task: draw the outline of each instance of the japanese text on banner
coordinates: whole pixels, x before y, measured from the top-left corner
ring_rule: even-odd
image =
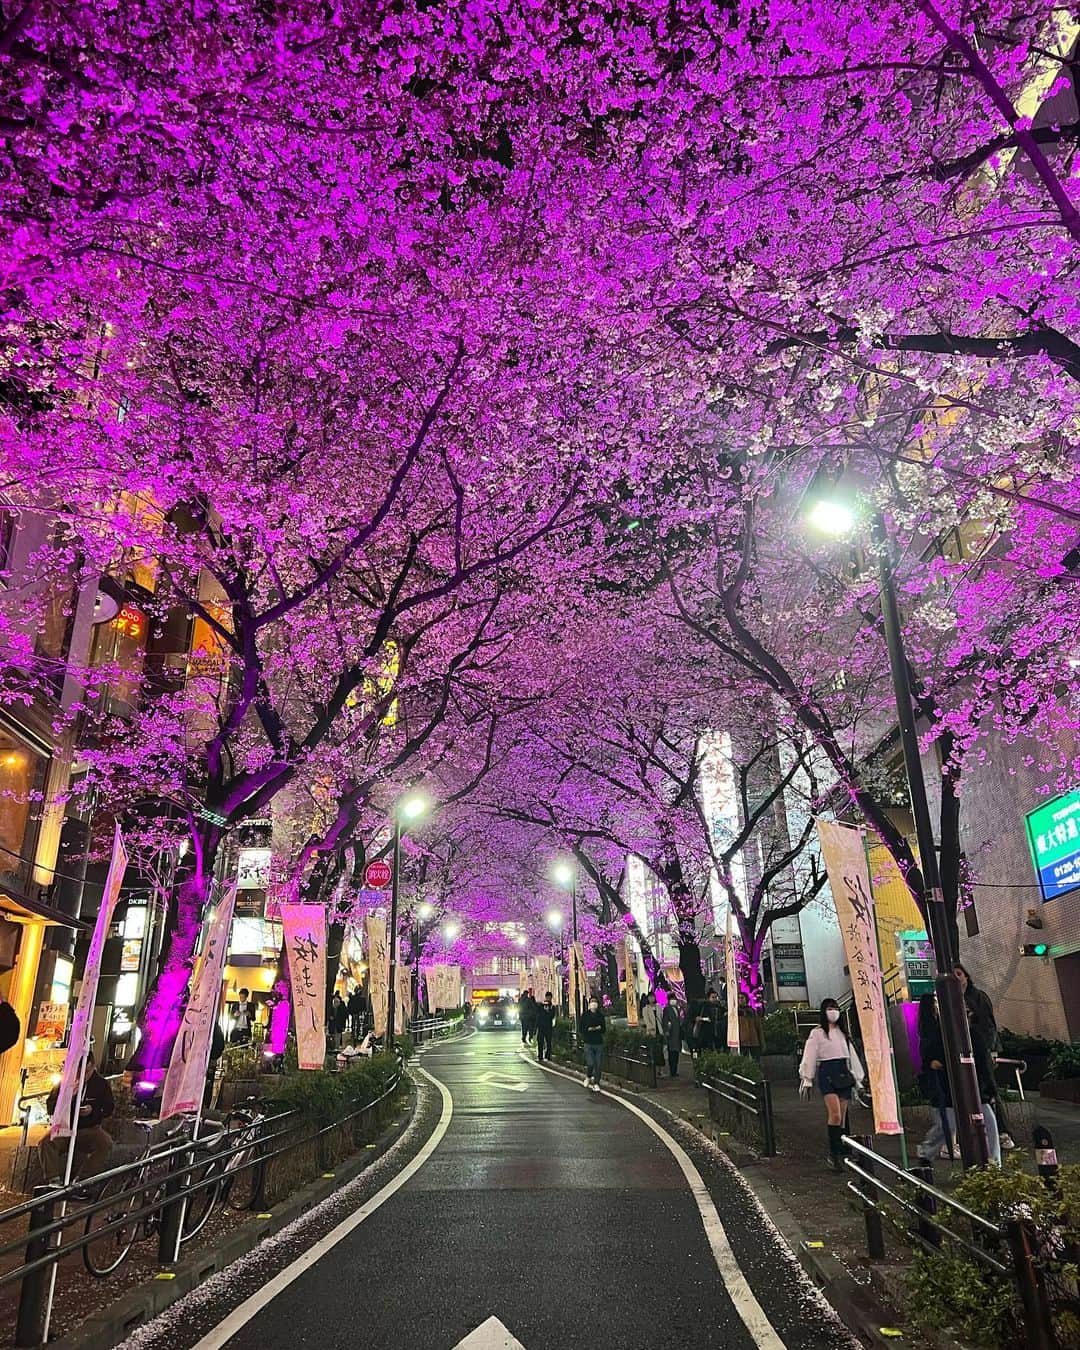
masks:
[[[282,904],[280,908],[286,951],[288,956],[290,980],[295,1018],[299,1069],[321,1069],[325,1067],[326,1045],[325,1008],[326,1002],[326,909],[320,905],[304,905]]]
[[[893,1070],[892,1054],[876,936],[874,906],[862,833],[856,828],[818,819],[817,824],[823,856],[843,938],[871,1089],[876,1133],[889,1135],[902,1133]]]

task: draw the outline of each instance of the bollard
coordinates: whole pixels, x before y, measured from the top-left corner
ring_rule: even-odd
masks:
[[[14,1343],[18,1347],[29,1347],[41,1345],[44,1333],[45,1313],[51,1267],[44,1266],[25,1275],[21,1282]],[[50,1245],[55,1245],[52,1234],[43,1234],[40,1230],[48,1226],[55,1217],[55,1202],[48,1198],[56,1193],[52,1186],[39,1186],[34,1188],[34,1198],[42,1197],[41,1202],[34,1205],[29,1214],[28,1239],[25,1254],[26,1265],[45,1256]]]
[[[1005,1229],[1024,1314],[1024,1343],[1028,1350],[1054,1350],[1055,1338],[1052,1327],[1051,1310],[1042,1273],[1036,1261],[1033,1229],[1028,1221],[1017,1219],[1009,1222]]]
[[[1039,1174],[1045,1186],[1051,1190],[1057,1190],[1058,1160],[1051,1133],[1045,1126],[1039,1125],[1033,1129],[1033,1145]]]
[[[863,1213],[867,1242],[868,1257],[872,1260],[885,1260],[884,1230],[882,1216],[873,1203],[864,1200]],[[856,1160],[858,1166],[871,1177],[875,1176],[873,1160],[859,1153]],[[868,1136],[853,1136],[854,1141],[866,1148],[872,1150],[872,1138]],[[876,1189],[872,1182],[868,1183],[862,1178],[858,1178],[864,1186],[868,1185],[876,1200]]]
[[[186,1151],[174,1154],[169,1161],[169,1174],[164,1187],[164,1202],[159,1214],[158,1245],[158,1261],[161,1266],[175,1264],[179,1256],[182,1226],[187,1200],[184,1189],[191,1184],[191,1174],[184,1171],[192,1162],[192,1152]],[[135,1208],[140,1209],[146,1202],[146,1191],[139,1195]]]
[[[936,1225],[921,1217],[916,1221],[915,1230],[919,1238],[925,1243],[935,1248],[940,1248],[942,1236]],[[934,1216],[937,1212],[937,1202],[935,1197],[917,1187],[915,1201],[917,1206],[926,1216]],[[922,1162],[909,1168],[910,1174],[927,1183],[932,1183],[934,1179],[933,1168],[928,1162]]]

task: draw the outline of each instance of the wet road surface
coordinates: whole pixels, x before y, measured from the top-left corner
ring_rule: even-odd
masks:
[[[807,1284],[786,1246],[764,1218],[732,1169],[691,1131],[630,1097],[586,1091],[579,1079],[544,1070],[522,1054],[518,1033],[493,1031],[430,1048],[415,1073],[422,1091],[416,1121],[395,1153],[296,1226],[211,1281],[128,1341],[139,1350],[263,1350],[384,1346],[394,1350],[513,1350],[606,1350],[807,1349],[855,1344]]]

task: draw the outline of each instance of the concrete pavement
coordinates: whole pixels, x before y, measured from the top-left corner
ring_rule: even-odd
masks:
[[[217,1350],[390,1346],[397,1350],[492,1350],[496,1347],[696,1350],[715,1347],[805,1350],[849,1344],[851,1339],[803,1278],[790,1254],[733,1172],[648,1103],[588,1092],[577,1079],[538,1067],[513,1032],[489,1032],[426,1050],[417,1077],[422,1091],[418,1117],[379,1175],[349,1187],[278,1238],[212,1280],[129,1340],[132,1350]]]

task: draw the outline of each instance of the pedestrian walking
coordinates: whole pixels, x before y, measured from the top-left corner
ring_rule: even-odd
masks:
[[[342,1038],[347,1026],[349,1016],[347,1006],[339,992],[335,991],[331,1000],[330,1025],[335,1038],[335,1046],[341,1046]]]
[[[356,984],[349,996],[347,1007],[350,1023],[351,1040],[354,1044],[360,1042],[366,1008],[366,998],[360,986]]]
[[[866,1075],[857,1053],[840,1025],[840,1011],[836,1000],[827,997],[820,1006],[820,1024],[812,1030],[807,1040],[799,1069],[801,1097],[809,1099],[815,1083],[823,1097],[826,1109],[829,1151],[827,1161],[829,1167],[839,1173],[843,1168],[843,1149],[842,1142],[852,1090],[861,1087]]]
[[[584,1086],[595,1092],[600,1092],[606,1022],[597,997],[593,994],[579,1020],[579,1033],[583,1042],[586,1066]]]
[[[531,987],[523,992],[519,1000],[519,1021],[522,1044],[527,1044],[535,1037],[537,1016],[537,1005]]]
[[[656,1066],[662,1066],[664,1059],[663,1041],[660,1012],[652,995],[647,993],[642,996],[641,1005],[641,1020],[649,1054]]]
[[[238,1001],[232,1013],[233,1024],[230,1037],[230,1041],[235,1044],[246,1044],[251,1042],[251,1028],[253,1020],[253,1009],[250,1003],[250,994],[248,989],[244,988],[239,990]]]
[[[672,1078],[677,1078],[682,1042],[682,1018],[675,998],[669,995],[661,1020],[662,1030],[666,1047],[669,1072]]]
[[[538,1062],[542,1062],[546,1059],[550,1062],[552,1055],[553,1031],[556,1014],[552,995],[549,991],[545,996],[543,1004],[537,1005],[536,1014],[536,1037]]]
[[[978,987],[965,967],[958,962],[953,969],[960,984],[971,1025],[977,1028],[984,1044],[988,1047],[992,1062],[996,1060],[1000,1052],[1001,1044],[1000,1032],[990,997],[982,988]],[[1004,1102],[997,1085],[995,1072],[992,1078],[993,1094],[989,1100],[995,1113],[1001,1148],[1008,1151],[1016,1147],[1010,1132]]]
[[[945,1052],[936,999],[934,993],[926,993],[920,998],[917,1025],[921,1064],[919,1087],[931,1110],[931,1124],[917,1151],[920,1159],[925,1162],[936,1160],[941,1149],[942,1155],[951,1159],[956,1136],[954,1111],[945,1064]]]
[[[113,1139],[102,1127],[102,1121],[111,1116],[116,1108],[109,1082],[97,1072],[93,1052],[88,1052],[84,1066],[82,1101],[77,1121],[75,1111],[78,1094],[72,1093],[70,1126],[75,1129],[73,1180],[93,1176],[105,1170],[112,1147]],[[43,1171],[47,1179],[63,1182],[70,1137],[46,1138],[41,1141]],[[60,1089],[58,1084],[49,1095],[46,1105],[51,1116],[57,1108]]]
[[[722,1034],[720,1025],[723,1009],[716,989],[710,988],[707,993],[705,1002],[700,1007],[695,1020],[694,1039],[696,1051],[700,1053],[723,1047],[726,1043],[726,1033]]]

